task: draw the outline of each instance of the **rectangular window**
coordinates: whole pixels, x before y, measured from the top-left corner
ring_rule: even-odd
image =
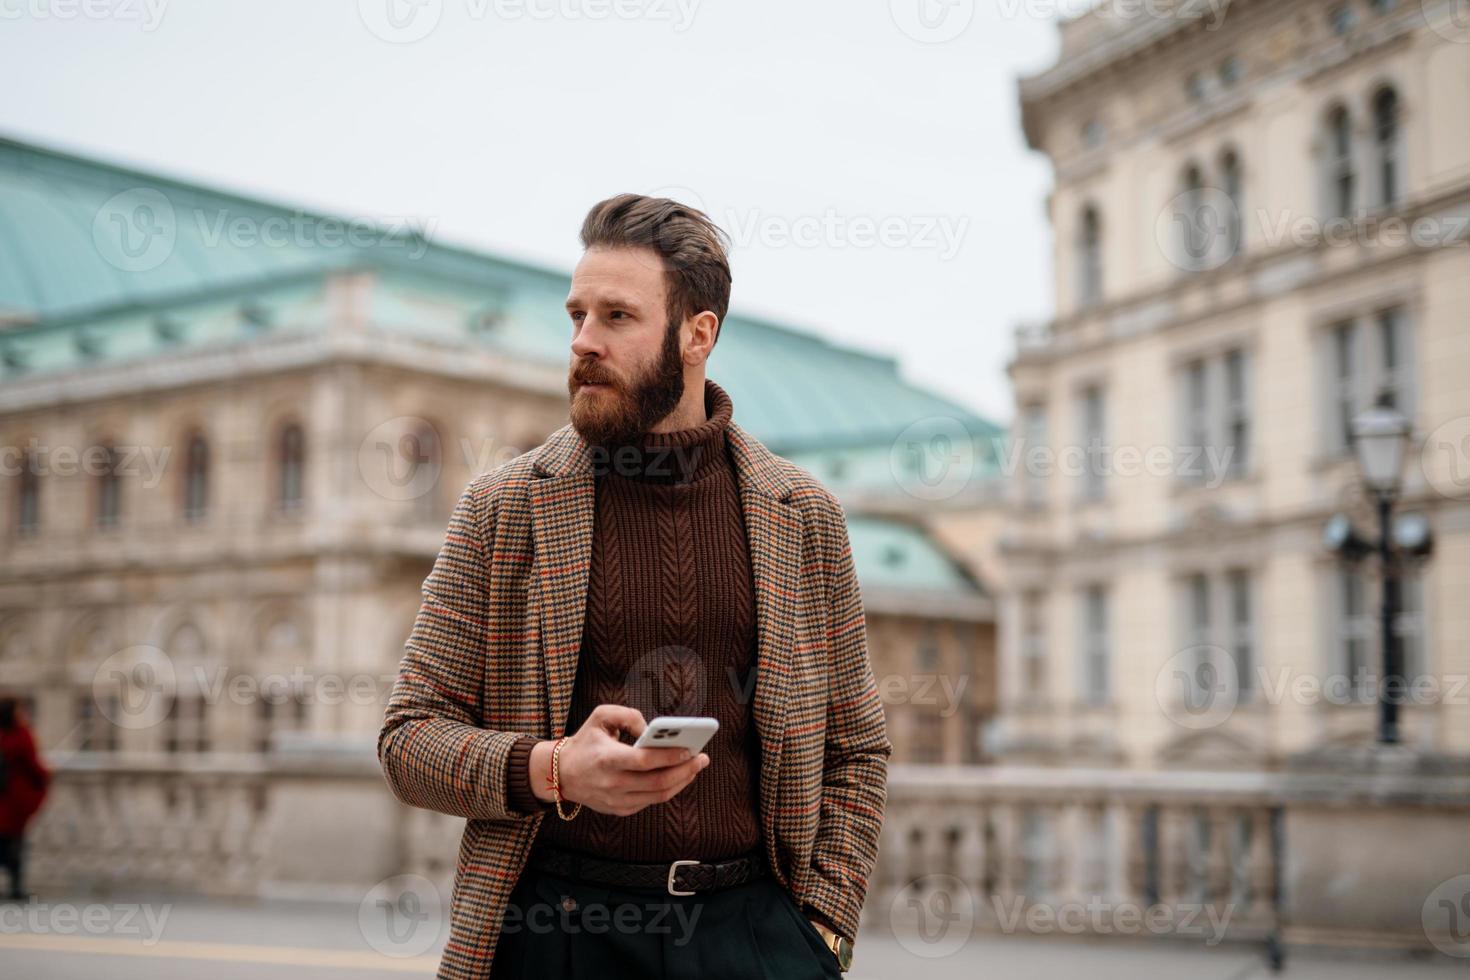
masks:
[[[1045,606],[1045,594],[1037,589],[1022,594],[1022,636],[1021,640],[1022,668],[1022,695],[1029,700],[1043,697],[1046,689],[1045,626],[1044,614]]]
[[[1081,698],[1084,703],[1095,706],[1105,704],[1110,696],[1110,658],[1108,624],[1108,598],[1105,586],[1094,585],[1083,589],[1081,600],[1082,646],[1081,669]]]
[[[1248,361],[1244,351],[1237,349],[1226,353],[1224,360],[1225,382],[1225,400],[1223,410],[1223,448],[1229,455],[1224,464],[1228,475],[1241,476],[1250,469],[1251,431],[1249,402]]]
[[[1180,477],[1187,482],[1202,482],[1207,474],[1204,462],[1210,443],[1210,414],[1207,369],[1205,360],[1197,360],[1190,363],[1184,370],[1184,423],[1183,444],[1180,462]]]
[[[1252,600],[1251,575],[1248,570],[1236,569],[1226,573],[1226,588],[1229,605],[1229,634],[1227,647],[1234,661],[1239,696],[1242,701],[1248,700],[1254,691],[1255,661],[1254,638],[1254,605]]]
[[[1250,469],[1252,431],[1250,399],[1249,358],[1243,349],[1231,349],[1220,355],[1192,360],[1179,369],[1180,415],[1178,466],[1177,476],[1181,482],[1198,484],[1226,477],[1241,477]]]
[[[1360,700],[1366,700],[1371,692],[1369,672],[1374,669],[1370,661],[1374,620],[1367,603],[1363,578],[1358,567],[1343,565],[1336,569],[1335,645],[1336,669],[1346,680],[1346,684],[1339,684],[1339,689],[1349,691]]]
[[[1416,406],[1411,334],[1406,311],[1401,307],[1390,307],[1375,312],[1369,317],[1341,321],[1328,328],[1323,346],[1326,386],[1324,394],[1325,452],[1329,455],[1346,455],[1352,451],[1351,431],[1354,417],[1375,403],[1380,396],[1386,396],[1392,406],[1412,420]]]
[[[1024,492],[1024,503],[1030,507],[1043,507],[1046,503],[1048,468],[1045,463],[1047,442],[1046,408],[1040,404],[1031,404],[1024,409],[1022,431],[1023,440]]]
[[[918,763],[939,763],[943,761],[943,719],[933,707],[919,705],[914,708],[915,729],[912,750],[912,761]]]
[[[1107,461],[1105,405],[1102,389],[1097,386],[1088,386],[1081,394],[1079,400],[1079,427],[1082,443],[1084,467],[1082,487],[1082,498],[1086,501],[1099,501],[1104,498]]]
[[[1358,394],[1359,382],[1356,372],[1356,325],[1352,322],[1345,322],[1332,327],[1331,332],[1332,364],[1330,401],[1332,409],[1332,424],[1329,449],[1338,453],[1347,453],[1351,446],[1351,422],[1358,409]]]
[[[207,704],[204,698],[199,696],[178,696],[172,700],[165,721],[165,747],[167,752],[172,753],[209,751],[210,745],[207,728],[208,717]]]
[[[256,751],[268,752],[275,732],[301,732],[307,729],[307,701],[304,692],[292,691],[288,693],[274,692],[268,695],[263,693],[258,702],[258,714],[256,738]]]
[[[101,697],[90,691],[74,699],[77,737],[77,750],[85,752],[115,752],[118,748],[118,726],[110,719],[121,717],[118,698],[112,695]]]

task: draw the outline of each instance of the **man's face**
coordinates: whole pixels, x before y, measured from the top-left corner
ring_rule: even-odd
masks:
[[[571,423],[589,443],[606,445],[632,441],[671,413],[683,395],[685,384],[679,324],[667,321],[663,264],[655,251],[642,248],[593,248],[586,252],[574,271],[566,306],[573,328],[572,355],[568,379]]]

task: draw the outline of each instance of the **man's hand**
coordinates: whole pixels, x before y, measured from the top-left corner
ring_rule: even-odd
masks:
[[[637,709],[606,703],[595,708],[578,732],[567,738],[558,757],[562,799],[570,803],[581,803],[595,811],[625,817],[655,803],[665,802],[682,791],[710,761],[705,752],[691,758],[689,751],[681,748],[635,748],[620,741],[617,733],[626,730],[635,738],[642,734],[647,722]],[[549,785],[553,739],[538,743],[531,752],[529,776],[537,798],[550,802],[556,798]]]

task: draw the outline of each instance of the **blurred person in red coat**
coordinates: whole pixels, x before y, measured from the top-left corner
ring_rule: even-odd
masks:
[[[0,702],[0,864],[9,874],[9,899],[24,899],[22,880],[23,837],[26,826],[43,803],[50,780],[50,772],[41,762],[22,705],[15,698],[2,698]]]

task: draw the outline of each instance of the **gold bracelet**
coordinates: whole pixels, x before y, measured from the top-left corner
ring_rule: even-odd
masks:
[[[551,769],[552,775],[553,790],[555,797],[556,812],[561,819],[569,821],[579,814],[582,808],[582,803],[576,803],[574,808],[570,814],[564,813],[562,809],[563,800],[560,789],[559,770],[559,755],[566,736],[562,736],[557,741],[553,749]]]

